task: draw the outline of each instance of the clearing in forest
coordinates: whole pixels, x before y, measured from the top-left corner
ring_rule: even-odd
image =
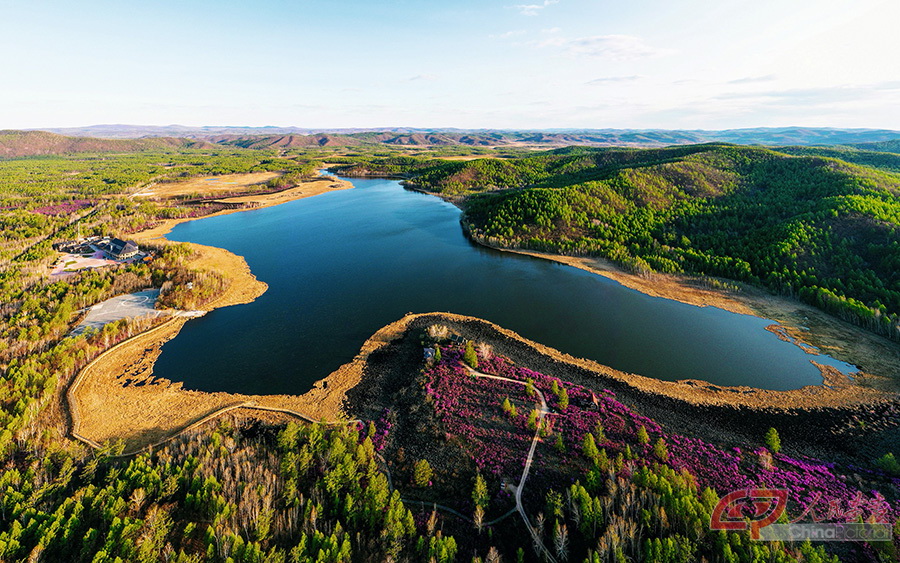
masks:
[[[170,198],[182,196],[190,196],[225,195],[245,191],[248,187],[263,184],[279,176],[278,172],[257,172],[255,173],[233,174],[214,176],[205,176],[172,183],[159,183],[147,187],[134,194],[135,197],[154,198]]]

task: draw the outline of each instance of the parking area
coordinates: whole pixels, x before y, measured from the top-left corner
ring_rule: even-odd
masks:
[[[118,296],[97,304],[92,307],[83,321],[73,330],[72,335],[78,335],[89,329],[98,329],[108,323],[129,317],[158,316],[167,313],[153,308],[160,293],[160,289],[151,289],[131,294]]]
[[[53,277],[64,277],[75,273],[84,269],[88,269],[117,264],[116,261],[107,259],[104,251],[96,251],[89,256],[66,253],[62,254],[58,261],[53,265],[50,275]]]

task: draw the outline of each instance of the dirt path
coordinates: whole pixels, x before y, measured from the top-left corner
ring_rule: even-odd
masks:
[[[518,485],[515,492],[516,508],[519,513],[535,544],[551,563],[555,563],[555,559],[544,545],[542,540],[537,534],[530,522],[522,504],[522,493],[532,465],[536,448],[539,441],[544,419],[550,413],[543,393],[539,389],[534,388],[540,400],[540,408],[534,436],[531,441],[529,450],[525,460],[525,466]],[[476,377],[491,379],[526,386],[527,382],[512,379],[483,373],[464,365],[470,373]]]
[[[355,358],[322,380],[318,381],[310,391],[300,396],[286,395],[255,396],[225,393],[209,393],[184,389],[182,384],[154,376],[153,366],[163,344],[177,335],[186,319],[176,318],[152,330],[141,334],[107,351],[79,373],[68,392],[68,404],[74,413],[71,432],[87,443],[100,444],[108,440],[123,439],[129,452],[157,443],[214,415],[218,416],[234,405],[241,405],[245,410],[270,411],[310,421],[335,420],[350,421],[343,411],[347,391],[360,382],[369,354],[404,334],[405,322],[394,323],[380,330],[364,344]]]

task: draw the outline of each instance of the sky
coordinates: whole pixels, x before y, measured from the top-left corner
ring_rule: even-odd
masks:
[[[790,126],[900,129],[900,0],[447,0],[440,2],[424,0],[112,0],[0,0],[0,129],[85,126],[95,124],[277,126],[314,128],[427,127],[534,129],[597,128],[713,129]]]

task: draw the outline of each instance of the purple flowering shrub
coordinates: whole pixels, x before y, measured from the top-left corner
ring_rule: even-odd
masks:
[[[87,207],[93,206],[95,202],[92,200],[70,200],[40,207],[32,210],[33,212],[45,215],[68,215]]]
[[[595,443],[612,459],[629,448],[637,459],[619,465],[620,475],[630,475],[636,468],[663,462],[677,471],[685,470],[693,476],[700,490],[709,486],[719,495],[750,487],[787,489],[789,493],[788,517],[808,520],[830,516],[834,519],[873,516],[895,522],[900,515],[900,502],[888,503],[878,490],[862,490],[832,464],[813,459],[795,459],[783,454],[770,455],[761,448],[755,450],[734,448],[727,451],[700,439],[665,433],[656,422],[637,413],[616,399],[615,394],[608,390],[596,391],[515,365],[505,358],[495,355],[490,358],[479,358],[479,371],[520,381],[530,380],[542,392],[553,412],[546,420],[548,432],[537,452],[532,478],[540,482],[535,489],[565,485],[555,481],[562,475],[583,475],[593,464],[582,454],[585,437],[602,425],[603,439]],[[462,351],[446,348],[440,363],[427,372],[427,391],[448,433],[459,437],[471,450],[478,468],[493,474],[513,476],[520,470],[532,433],[525,425],[525,416],[538,399],[525,396],[524,386],[469,376],[461,364]],[[506,396],[517,403],[520,414],[511,428],[502,429],[488,422],[498,418],[496,405]],[[552,389],[554,382],[567,390],[569,404],[562,410]],[[663,460],[654,452],[653,444],[662,439],[669,454]],[[640,444],[636,434],[642,425],[651,439],[648,444]],[[869,470],[874,481],[892,483],[888,477]],[[760,463],[760,454],[771,457],[771,463]]]
[[[520,474],[529,443],[534,433],[528,429],[526,421],[528,412],[536,406],[536,401],[526,396],[522,385],[482,378],[473,378],[461,364],[462,351],[449,348],[442,350],[442,360],[425,373],[424,389],[427,401],[431,403],[436,415],[448,437],[464,445],[478,469],[484,473],[498,477],[516,477]],[[515,417],[506,416],[501,409],[502,398],[509,398],[519,411]]]
[[[393,424],[390,419],[391,409],[384,409],[380,418],[374,422],[375,433],[370,438],[376,452],[380,452],[384,449],[389,433],[393,426]]]

